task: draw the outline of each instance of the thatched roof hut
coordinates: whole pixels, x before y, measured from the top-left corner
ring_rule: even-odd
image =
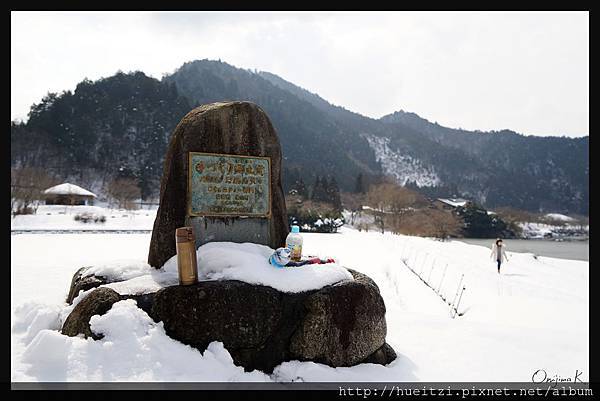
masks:
[[[92,205],[94,200],[97,196],[93,193],[76,185],[68,183],[63,183],[49,188],[44,191],[45,200],[47,205]]]

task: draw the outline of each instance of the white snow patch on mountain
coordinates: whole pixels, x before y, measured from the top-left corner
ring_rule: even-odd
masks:
[[[402,154],[397,151],[390,148],[389,143],[389,138],[384,138],[365,134],[364,136],[375,153],[377,161],[381,163],[385,173],[389,174],[395,178],[399,184],[404,185],[409,181],[416,182],[416,185],[420,187],[434,186],[439,185],[441,181],[432,167],[426,167],[418,160],[406,154]]]

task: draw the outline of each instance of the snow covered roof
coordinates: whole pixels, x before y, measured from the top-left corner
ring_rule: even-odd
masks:
[[[466,205],[468,201],[464,199],[460,198],[447,199],[445,198],[438,198],[437,200],[441,202],[449,205],[455,207],[464,206]]]
[[[43,194],[62,195],[74,195],[89,196],[96,197],[95,194],[76,185],[68,183],[64,183],[52,187],[45,190]]]

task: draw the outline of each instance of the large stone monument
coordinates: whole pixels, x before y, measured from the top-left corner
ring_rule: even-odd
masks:
[[[196,247],[208,242],[221,241],[260,243],[275,248],[283,246],[288,232],[287,215],[281,181],[281,149],[278,137],[267,115],[255,104],[248,102],[228,102],[203,105],[189,112],[180,122],[173,133],[165,159],[160,194],[160,203],[153,229],[148,260],[149,265],[159,268],[176,253],[174,238],[176,228],[183,226],[193,226],[196,236]]]
[[[348,269],[347,279],[298,292],[283,292],[272,287],[235,280],[203,280],[191,285],[178,285],[174,282],[158,285],[154,278],[167,272],[153,270],[146,282],[156,284],[147,290],[136,285],[109,286],[126,280],[91,272],[90,267],[82,267],[73,276],[67,302],[71,304],[84,291],[90,291],[75,306],[63,324],[62,333],[71,336],[82,335],[100,340],[103,334],[93,332],[90,326],[91,316],[105,314],[115,302],[131,299],[156,322],[162,322],[166,335],[202,351],[213,341],[222,342],[236,363],[248,370],[258,369],[270,373],[278,365],[288,360],[314,361],[337,367],[368,363],[388,364],[396,358],[394,350],[385,341],[387,330],[385,305],[375,282],[365,275]],[[258,106],[248,102],[206,104],[189,112],[176,127],[166,155],[160,193],[160,204],[154,226],[148,259],[148,264],[158,269],[176,253],[175,229],[182,226],[194,226],[197,246],[216,241],[260,243],[275,248],[283,246],[288,232],[287,218],[281,182],[281,148],[276,134],[267,116]],[[120,289],[137,288],[136,293],[116,292]],[[280,270],[282,280],[286,279],[287,271]]]

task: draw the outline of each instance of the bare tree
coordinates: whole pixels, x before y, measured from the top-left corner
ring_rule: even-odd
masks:
[[[362,213],[362,207],[365,202],[365,194],[359,193],[341,192],[341,200],[343,208],[351,212],[350,219],[350,224],[354,225],[357,217]]]
[[[462,228],[462,223],[460,218],[450,211],[444,211],[437,209],[428,209],[425,213],[428,218],[428,223],[431,228],[431,232],[430,235],[436,237],[444,239],[452,236],[456,236],[460,235]]]
[[[430,230],[430,225],[429,225],[427,216],[421,211],[416,211],[406,215],[402,222],[402,226],[394,229],[397,233],[401,234],[417,236],[427,236]]]
[[[137,204],[133,203],[135,199],[139,199],[141,195],[141,191],[136,180],[128,178],[117,178],[108,182],[106,190],[110,200],[115,201],[119,208],[128,209],[135,209]]]
[[[384,232],[386,226],[391,226],[397,234],[398,232],[397,228],[401,226],[403,218],[408,213],[416,207],[426,204],[424,197],[416,192],[392,182],[388,181],[371,186],[366,197],[367,203],[374,215],[376,223],[379,227],[381,232]]]
[[[519,223],[528,222],[536,222],[540,223],[543,222],[543,215],[538,213],[534,213],[527,211],[522,210],[509,207],[502,207],[494,209],[497,215],[502,221],[506,222],[508,226],[515,234],[520,235],[522,231],[522,228]]]
[[[43,199],[43,191],[48,188],[56,184],[58,180],[49,174],[44,169],[33,167],[21,167],[11,169],[11,212],[13,215],[22,214],[27,214],[36,213],[39,201]]]

